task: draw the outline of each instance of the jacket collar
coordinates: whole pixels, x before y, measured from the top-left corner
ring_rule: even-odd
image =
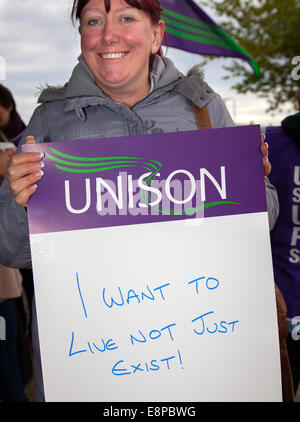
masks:
[[[151,91],[148,97],[154,98],[161,95],[162,90],[166,92],[172,89],[186,97],[197,105],[201,107],[205,105],[216,95],[212,89],[203,81],[200,75],[196,73],[186,77],[177,69],[171,60],[166,57],[162,58],[155,54],[150,73],[151,87]],[[81,54],[78,59],[79,63],[74,68],[69,82],[62,88],[49,87],[42,92],[38,100],[39,103],[43,103],[63,100],[67,100],[65,110],[70,111],[80,107],[84,108],[89,105],[101,104],[113,101],[98,87],[92,74],[84,60]]]

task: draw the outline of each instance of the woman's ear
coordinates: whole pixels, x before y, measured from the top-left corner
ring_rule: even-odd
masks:
[[[165,30],[165,22],[162,20],[160,20],[154,27],[154,33],[153,48],[152,52],[155,53],[160,49],[164,34]]]

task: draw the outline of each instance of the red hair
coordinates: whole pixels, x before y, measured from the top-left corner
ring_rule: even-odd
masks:
[[[160,0],[123,0],[130,6],[142,10],[149,13],[151,19],[154,24],[158,23],[161,18],[162,9],[160,4]],[[71,16],[73,21],[78,20],[80,21],[81,13],[86,4],[90,1],[88,0],[74,0]],[[104,0],[106,11],[108,13],[111,7],[111,0]]]

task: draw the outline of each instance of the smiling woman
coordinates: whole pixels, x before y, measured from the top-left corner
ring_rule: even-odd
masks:
[[[151,55],[156,53],[160,48],[164,31],[164,23],[161,19],[154,23],[149,13],[141,8],[133,7],[127,2],[120,0],[101,2],[97,0],[89,0],[81,10],[80,17],[81,48],[83,57],[94,77],[97,84],[109,97],[130,107],[147,96],[150,90],[149,69]],[[135,4],[140,6],[139,2],[130,2]]]
[[[178,70],[170,59],[163,57],[161,46],[164,33],[164,23],[161,19],[161,5],[159,0],[74,0],[72,14],[73,21],[78,19],[81,42],[81,54],[69,81],[61,88],[47,88],[41,94],[38,101],[40,105],[36,108],[19,145],[26,143],[96,139],[130,136],[170,132],[191,131],[204,128],[200,121],[205,121],[205,127],[218,128],[233,126],[233,122],[220,96],[208,86],[199,73],[191,71],[186,77]],[[26,208],[29,199],[36,191],[38,181],[43,177],[47,177],[47,171],[43,171],[42,155],[38,153],[18,153],[13,156],[8,169],[7,178],[0,192],[0,264],[18,268],[31,268],[31,259]],[[44,400],[35,314],[32,315],[36,389],[37,401]],[[270,227],[274,226],[278,212],[277,196],[273,187],[267,182],[267,197],[270,222]],[[267,147],[262,145],[262,158],[266,176],[270,170],[270,164],[267,160]],[[199,130],[199,143],[203,136]]]

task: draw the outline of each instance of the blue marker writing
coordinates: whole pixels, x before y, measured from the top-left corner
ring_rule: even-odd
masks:
[[[170,283],[166,283],[152,289],[152,292],[150,288],[147,284],[147,290],[150,294],[146,294],[145,292],[138,293],[133,289],[129,289],[126,294],[122,291],[121,287],[118,287],[117,299],[111,295],[109,300],[106,294],[106,288],[103,288],[102,293],[103,304],[109,308],[113,308],[114,305],[120,307],[121,307],[127,304],[135,303],[139,304],[147,299],[153,302],[156,298],[153,292],[159,292],[162,300],[166,300],[164,292],[164,289],[170,285]]]
[[[80,353],[87,352],[87,349],[78,350],[74,352],[73,352],[74,336],[74,332],[72,332],[71,345],[70,344],[69,357],[70,357]]]
[[[195,286],[196,294],[199,294],[199,282],[206,279],[205,285],[208,290],[215,290],[219,285],[219,280],[215,278],[211,277],[200,277],[198,278],[193,280],[187,283],[190,285],[194,284]],[[213,284],[212,282],[213,280]]]
[[[132,372],[127,372],[129,371],[125,368],[118,368],[119,365],[124,362],[124,360],[120,360],[113,366],[112,371],[113,375],[119,376],[126,375],[130,375],[131,373]]]
[[[81,301],[85,316],[85,318],[87,318],[87,314],[85,305],[81,291],[79,280],[79,277],[77,272],[76,271],[77,286],[79,294]]]
[[[134,345],[136,341],[137,342],[142,343],[146,343],[149,336],[149,340],[155,340],[161,337],[164,332],[168,333],[170,340],[174,341],[174,338],[172,334],[171,327],[175,327],[177,323],[171,323],[166,326],[161,328],[162,329],[156,329],[150,330],[149,334],[145,335],[141,330],[138,330],[139,336],[137,335],[130,334],[130,340],[132,345]]]
[[[129,375],[135,375],[143,373],[144,374],[150,373],[152,371],[159,371],[165,368],[168,370],[175,369],[176,367],[170,363],[176,358],[176,355],[173,355],[159,360],[153,359],[149,362],[138,362],[134,364],[126,364],[124,360],[120,360],[114,364],[112,370],[112,374],[116,376]],[[182,361],[179,349],[177,352],[182,369],[183,369],[182,365]]]
[[[199,335],[203,335],[206,332],[210,334],[220,333],[224,333],[223,334],[228,332],[228,327],[226,326],[232,326],[231,332],[234,332],[235,326],[239,321],[240,320],[236,320],[228,322],[223,320],[219,323],[214,322],[208,328],[206,320],[204,318],[208,316],[209,315],[214,314],[214,310],[209,312],[205,313],[197,317],[192,320],[192,323],[199,321],[200,323],[200,328],[194,329],[195,334]]]
[[[183,366],[181,354],[179,348],[178,351],[177,351],[180,363],[182,370],[183,368]]]

